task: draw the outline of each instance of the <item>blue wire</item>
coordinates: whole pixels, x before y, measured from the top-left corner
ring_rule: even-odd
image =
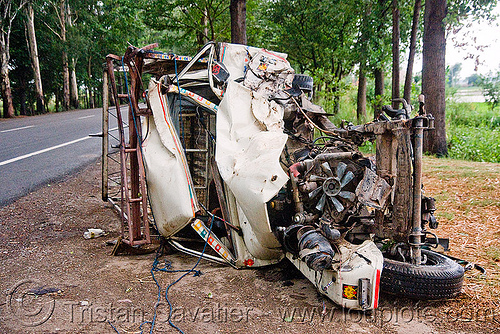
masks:
[[[202,274],[200,270],[194,270],[198,265],[203,257],[206,249],[207,241],[205,241],[204,248],[195,265],[191,269],[177,270],[171,270],[171,262],[167,260],[162,268],[158,267],[159,263],[158,258],[161,253],[162,245],[158,250],[151,269],[151,274],[153,279],[157,286],[158,290],[158,296],[157,303],[155,304],[153,320],[144,322],[140,325],[141,333],[142,334],[143,332],[142,326],[146,323],[151,323],[150,334],[152,334],[156,322],[157,314],[157,308],[161,299],[161,287],[156,278],[153,272],[161,271],[159,272],[175,273],[184,272],[184,274],[166,288],[165,294],[165,298],[169,306],[169,314],[168,321],[169,325],[177,330],[181,333],[185,333],[182,330],[173,324],[171,320],[171,316],[173,311],[172,305],[168,297],[168,292],[171,287],[177,283],[186,276],[193,272],[194,272],[194,276],[199,276]],[[214,219],[214,215],[209,212],[212,218],[211,219],[210,227],[208,236],[209,234],[210,236],[212,228]]]
[[[208,237],[210,236],[212,229],[214,219],[214,215],[211,215],[211,219],[209,231],[207,238],[207,240],[205,240],[204,246],[201,254],[198,258],[198,259],[195,265],[187,272],[180,277],[166,288],[165,294],[165,298],[169,306],[169,313],[168,322],[170,326],[176,329],[181,333],[184,334],[182,330],[172,323],[171,318],[171,317],[173,310],[172,304],[168,298],[168,293],[170,288],[181,280],[190,273],[197,270],[194,269],[198,266],[198,265],[203,257],[204,254],[208,243]]]
[[[116,332],[116,333],[120,334],[120,333],[116,327],[112,324],[110,320],[107,321]]]

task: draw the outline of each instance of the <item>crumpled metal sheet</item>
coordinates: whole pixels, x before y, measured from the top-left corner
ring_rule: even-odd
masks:
[[[284,121],[283,123],[284,110],[283,106],[278,104],[274,101],[270,101],[264,96],[256,92],[257,93],[253,93],[253,98],[251,104],[251,110],[254,116],[259,122],[262,127],[262,131],[270,131],[283,132]]]
[[[222,43],[221,60],[219,61],[223,62],[230,74],[230,80],[237,80],[245,77],[248,70],[250,61],[254,58],[257,53],[261,52],[272,53],[264,49],[244,45],[236,44]],[[272,52],[273,55],[286,59],[288,54],[276,52]]]
[[[384,208],[387,200],[391,193],[392,188],[384,179],[380,177],[374,172],[368,168],[365,167],[364,177],[358,185],[356,189],[356,194],[360,202],[364,204],[379,210],[385,209]]]
[[[283,106],[269,99],[271,95],[292,85],[294,71],[286,59],[288,55],[240,45],[224,44],[222,61],[230,73],[230,79],[217,115],[217,134],[216,159],[221,176],[233,194],[260,245],[253,245],[252,240],[245,240],[252,254],[260,253],[258,257],[267,256],[260,247],[275,248],[280,246],[270,229],[266,203],[275,196],[288,180],[288,176],[280,166],[279,159],[288,137],[283,131],[283,120],[284,110]],[[235,82],[243,77],[243,81]]]
[[[234,195],[253,228],[257,238],[264,247],[280,247],[271,230],[268,219],[266,203],[274,197],[288,180],[288,177],[279,164],[279,158],[287,140],[287,135],[280,131],[264,131],[252,111],[252,91],[241,84],[230,80],[224,97],[219,106],[219,111],[217,115],[217,133],[216,160],[221,176]]]
[[[149,100],[153,114],[145,119],[146,124],[142,127],[144,131],[148,131],[148,135],[144,141],[142,147],[145,165],[150,203],[155,215],[155,222],[160,233],[166,237],[173,235],[189,223],[199,209],[196,195],[180,140],[174,127],[168,108],[167,100],[160,94],[160,84],[151,80],[149,87]]]

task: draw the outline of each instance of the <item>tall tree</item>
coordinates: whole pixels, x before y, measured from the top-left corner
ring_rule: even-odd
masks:
[[[367,94],[367,65],[369,57],[368,53],[370,41],[369,37],[372,33],[370,16],[371,12],[371,4],[369,1],[366,5],[359,29],[359,40],[357,44],[357,52],[359,61],[358,80],[357,103],[356,114],[358,123],[365,121],[367,114],[366,110]]]
[[[76,74],[76,67],[78,58],[72,55],[69,69],[70,73],[70,106],[76,109],[79,107],[78,94],[78,86]],[[69,28],[71,29],[74,25],[74,19],[71,12],[69,5],[67,9],[66,21]]]
[[[435,131],[429,131],[424,134],[426,138],[424,148],[427,152],[441,156],[447,156],[447,150],[445,120],[445,108],[446,104],[445,97],[445,75],[446,71],[445,62],[445,56],[446,44],[445,31],[446,25],[450,26],[459,25],[462,18],[473,16],[477,18],[490,18],[491,11],[497,4],[496,0],[429,0],[425,3],[424,18],[423,55],[422,78],[422,91],[426,98],[426,109],[435,116]]]
[[[409,103],[411,103],[411,92],[413,77],[413,68],[416,51],[417,37],[421,7],[421,0],[415,0],[411,31],[409,51],[408,61],[406,74],[405,79],[403,98]]]
[[[10,47],[10,37],[12,28],[12,24],[19,10],[25,5],[26,1],[24,0],[17,1],[13,0],[1,0],[0,5],[0,20],[0,58],[1,66],[0,75],[3,106],[3,118],[15,117],[15,111],[13,103],[12,92],[9,75]]]
[[[26,14],[25,25],[26,25],[28,44],[30,53],[32,69],[33,69],[35,85],[36,93],[36,107],[37,113],[41,114],[45,112],[45,102],[43,92],[43,88],[41,75],[39,62],[37,41],[36,36],[34,20],[34,14],[33,1],[28,1],[25,8]]]
[[[247,45],[246,24],[246,0],[231,0],[230,3],[231,28],[231,42],[234,43]]]
[[[440,156],[447,156],[447,147],[445,123],[445,61],[446,41],[444,20],[447,13],[447,5],[446,0],[427,0],[425,5],[424,18],[423,53],[422,82],[422,91],[426,98],[427,109],[435,118],[435,130],[426,132],[425,150]]]
[[[68,18],[68,9],[66,0],[52,0],[50,3],[53,8],[57,18],[56,22],[57,28],[53,28],[48,24],[44,22],[47,27],[57,36],[61,43],[62,50],[61,55],[62,64],[63,86],[63,110],[69,110],[70,106],[70,77],[68,56],[67,49],[67,28],[66,26]]]
[[[229,7],[228,1],[224,0],[200,0],[196,1],[184,0],[150,0],[145,2],[143,13],[145,16],[145,23],[150,27],[156,30],[166,30],[165,40],[169,47],[178,49],[182,52],[191,52],[196,50],[207,41],[228,41],[230,32]]]
[[[400,37],[400,12],[398,0],[392,0],[392,99],[398,99],[400,96]],[[399,102],[393,101],[392,104],[393,108],[399,108]]]
[[[390,31],[390,27],[391,23],[388,17],[392,6],[392,0],[375,0],[372,5],[373,27],[372,40],[373,46],[370,50],[372,60],[370,66],[372,72],[375,79],[374,96],[373,106],[374,108],[374,118],[377,118],[378,114],[382,112],[382,107],[384,103],[385,85],[385,71],[391,55],[391,45],[392,37]]]
[[[358,124],[366,120],[367,113],[366,112],[366,101],[367,83],[366,70],[366,66],[365,62],[360,63],[358,81],[357,104],[357,118]]]

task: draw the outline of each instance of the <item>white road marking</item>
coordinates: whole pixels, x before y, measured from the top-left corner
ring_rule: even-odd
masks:
[[[25,129],[32,128],[35,126],[31,125],[29,126],[27,126],[16,128],[5,130],[0,131],[0,133],[2,133],[14,131]]]
[[[44,149],[31,153],[21,156],[7,160],[0,162],[0,166],[6,165],[11,163],[31,157],[37,155],[56,149],[76,143],[90,138],[92,138],[88,136],[68,142],[54,146]]]
[[[85,116],[77,118],[80,119],[78,120],[89,118],[95,117],[95,115],[88,115],[90,116]]]

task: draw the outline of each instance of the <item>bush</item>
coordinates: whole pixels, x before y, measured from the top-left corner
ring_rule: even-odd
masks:
[[[486,127],[493,129],[500,127],[500,112],[498,111],[491,110],[486,103],[461,103],[452,101],[448,101],[446,110],[447,114],[447,125],[452,126]]]
[[[448,153],[451,158],[458,159],[475,161],[492,162],[500,163],[500,130],[499,126],[494,129],[484,126],[474,127],[459,125],[452,125],[448,127],[449,149]]]

